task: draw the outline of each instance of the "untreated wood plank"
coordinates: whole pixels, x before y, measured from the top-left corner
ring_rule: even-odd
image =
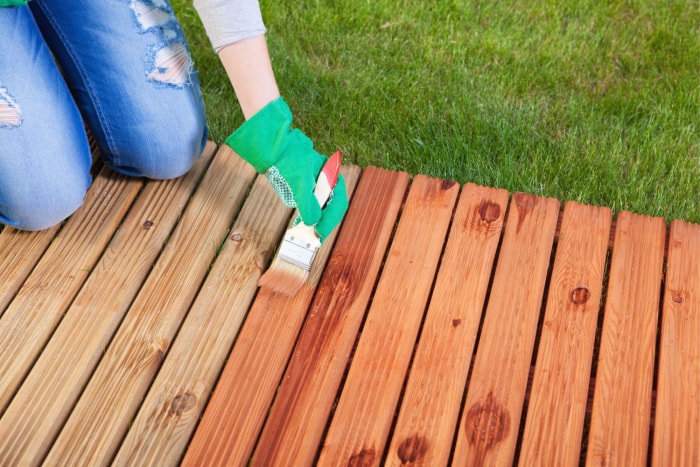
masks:
[[[43,231],[35,232],[23,231],[6,226],[0,233],[0,274],[0,317],[6,308],[44,253],[60,226],[60,224]]]
[[[509,196],[507,191],[466,184],[463,189],[452,223],[448,240],[414,360],[386,461],[386,465],[448,465],[474,345],[482,315],[495,255],[500,239]]]
[[[456,465],[510,465],[513,461],[535,338],[560,204],[556,199],[539,197],[516,192],[511,202],[507,222],[468,389],[464,412],[459,426],[454,461]]]
[[[593,408],[586,460],[586,465],[614,465],[637,466],[646,465],[650,425],[650,416],[656,341],[666,228],[663,219],[637,215],[624,211],[618,214],[598,361]]]
[[[409,181],[408,174],[370,167],[365,169],[312,305],[254,453],[253,465],[312,465],[316,455],[358,332],[368,304]]]
[[[658,375],[658,387],[653,439],[653,465],[660,467],[675,465],[700,465],[700,366],[700,226],[675,220],[671,225],[668,249],[668,258],[665,279]]]
[[[111,460],[128,428],[130,422],[160,366],[173,338],[205,276],[223,238],[238,211],[246,193],[256,174],[254,170],[226,147],[222,145],[168,241],[165,248],[139,293],[46,459],[47,464],[103,464]]]
[[[147,183],[134,205],[88,278],[25,381],[0,420],[0,463],[4,465],[36,465],[40,464],[71,410],[125,313],[151,268],[180,213],[176,207],[185,205],[212,156],[215,146],[210,144],[192,170],[185,176],[175,180]]]
[[[32,365],[95,264],[142,186],[142,182],[115,174],[104,168],[95,179],[86,196],[84,204],[70,217],[0,318],[0,412],[3,412]]]
[[[547,302],[541,333],[519,462],[524,467],[535,465],[575,465],[579,462],[589,388],[591,366],[599,312],[612,217],[611,211],[607,208],[588,206],[568,201],[564,209],[558,244],[549,286]]]
[[[277,294],[266,288],[261,288],[247,316],[217,385],[183,461],[183,465],[245,465],[249,458],[288,360],[337,234],[337,228],[324,242],[317,254],[308,280],[294,298]],[[360,168],[356,166],[344,166],[343,172],[349,197],[351,196],[360,173]]]
[[[429,295],[460,186],[450,181],[415,176],[393,240],[343,389],[320,455],[319,465],[344,465],[360,462],[364,465],[375,465],[380,462],[389,433]]]
[[[215,263],[169,351],[164,363],[139,410],[112,465],[176,465],[182,457],[188,442],[255,294],[258,280],[289,220],[290,210],[283,205],[265,177],[259,175]]]

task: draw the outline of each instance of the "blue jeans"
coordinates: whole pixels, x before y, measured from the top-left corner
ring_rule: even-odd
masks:
[[[28,230],[40,230],[54,225],[67,217],[79,207],[90,184],[91,154],[85,130],[86,125],[94,135],[105,164],[123,174],[159,179],[178,177],[188,171],[203,149],[207,138],[204,107],[198,81],[182,31],[167,0],[32,0],[28,6],[0,8],[0,223]]]

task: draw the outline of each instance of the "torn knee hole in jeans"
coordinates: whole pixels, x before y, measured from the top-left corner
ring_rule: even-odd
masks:
[[[153,82],[178,87],[189,85],[192,68],[192,62],[185,44],[184,37],[172,10],[164,0],[132,0],[130,5],[137,25],[141,34],[152,33],[158,36],[158,42],[150,48],[146,64],[148,79]]]
[[[189,81],[189,76],[191,65],[189,55],[184,44],[180,42],[173,42],[153,51],[152,68],[148,76],[149,80],[173,85],[179,87],[186,85]]]
[[[7,89],[0,85],[0,128],[14,128],[20,126],[22,122],[22,114],[19,106],[13,97],[9,93]]]

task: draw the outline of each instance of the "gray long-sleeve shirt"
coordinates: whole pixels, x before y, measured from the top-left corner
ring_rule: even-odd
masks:
[[[227,45],[241,40],[260,35],[266,32],[259,5],[258,0],[194,0],[194,6],[201,19],[213,48],[217,51]]]

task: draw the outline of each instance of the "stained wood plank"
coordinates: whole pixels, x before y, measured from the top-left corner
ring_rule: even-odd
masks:
[[[60,224],[49,229],[37,232],[32,232],[6,227],[0,231],[0,270],[0,317],[6,308],[35,266],[39,261],[56,233],[60,229]]]
[[[319,465],[344,465],[359,462],[363,465],[377,465],[381,460],[428,298],[459,189],[457,183],[421,176],[415,176],[381,275],[348,375],[320,455]]]
[[[223,365],[233,342],[257,289],[257,282],[288,222],[291,210],[285,207],[264,176],[259,175],[218,257],[165,360],[164,364],[140,408],[114,461],[114,465],[145,465],[149,464],[176,465],[182,457],[188,441]]]
[[[639,466],[646,465],[650,425],[650,415],[656,340],[666,227],[663,219],[637,215],[622,211],[617,218],[615,236],[598,362],[593,408],[586,460],[586,465],[612,465]]]
[[[142,186],[142,182],[117,175],[104,168],[95,179],[86,196],[84,204],[70,217],[0,318],[0,412],[4,411],[64,313],[95,264]]]
[[[266,288],[261,288],[248,314],[196,432],[183,461],[183,465],[244,465],[248,461],[300,329],[338,231],[334,231],[324,242],[316,257],[308,280],[295,297],[287,297],[273,292]],[[353,192],[361,170],[355,166],[345,166],[343,172],[349,197]]]
[[[550,282],[546,308],[541,334],[519,463],[522,467],[534,465],[575,465],[579,462],[589,388],[591,368],[612,217],[611,211],[607,208],[588,206],[568,201],[564,209],[560,234]]]
[[[454,460],[456,465],[510,465],[513,461],[520,419],[530,367],[534,343],[559,209],[559,201],[516,192],[511,200],[507,223],[470,381],[463,416],[460,422]]]
[[[369,167],[364,171],[350,208],[301,333],[255,450],[253,463],[257,465],[311,465],[319,448],[349,357],[368,304],[409,181],[408,174]]]
[[[653,441],[653,465],[661,467],[673,465],[700,465],[700,365],[700,226],[674,220],[671,224],[668,252],[668,260],[665,278],[658,375],[658,386]]]
[[[463,189],[452,223],[448,240],[408,381],[386,461],[386,465],[448,465],[474,345],[481,319],[496,252],[500,239],[509,196],[507,191],[467,184]]]
[[[25,381],[0,420],[0,463],[4,465],[39,465],[57,435],[125,313],[151,268],[180,213],[176,207],[185,204],[212,156],[215,146],[211,143],[205,150],[201,158],[187,175],[176,180],[147,183],[134,205],[85,283]]]
[[[129,424],[161,364],[166,353],[216,253],[217,248],[231,224],[243,201],[245,194],[256,175],[254,170],[223,145],[217,154],[168,241],[166,247],[134,302],[86,388],[47,457],[47,464],[100,464],[109,462],[127,431]]]

